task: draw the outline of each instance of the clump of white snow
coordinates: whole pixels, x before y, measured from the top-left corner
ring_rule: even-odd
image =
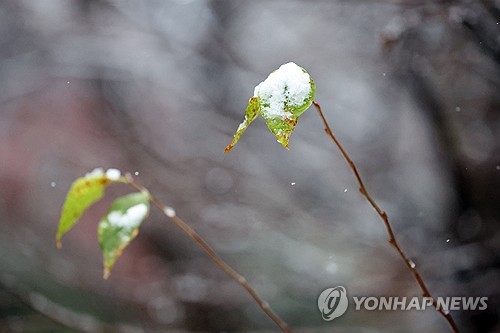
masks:
[[[259,84],[254,91],[254,97],[259,97],[261,101],[261,111],[266,118],[284,118],[293,115],[286,110],[286,106],[297,107],[304,105],[305,100],[310,97],[312,91],[309,74],[304,72],[302,68],[292,62],[280,66],[280,68],[269,75],[267,79]]]
[[[133,206],[128,209],[123,213],[115,211],[111,212],[108,216],[107,219],[113,226],[133,229],[138,227],[141,222],[146,216],[148,212],[148,207],[142,203],[137,205]]]
[[[104,176],[104,172],[102,168],[95,168],[94,170],[90,172],[85,175],[85,178],[90,179],[92,179],[102,177]]]
[[[121,172],[117,169],[113,169],[111,168],[107,170],[105,175],[106,175],[107,178],[113,181],[117,181],[119,180],[121,176]]]
[[[174,209],[175,208],[169,207],[168,206],[164,208],[164,213],[168,216],[166,217],[172,218],[176,216],[176,213]]]

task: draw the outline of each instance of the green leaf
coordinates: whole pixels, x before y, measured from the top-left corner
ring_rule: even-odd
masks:
[[[297,124],[299,116],[309,108],[314,100],[316,89],[315,83],[305,69],[292,62],[283,65],[277,70],[271,73],[266,80],[260,83],[254,90],[254,96],[250,100],[246,112],[244,121],[240,124],[232,142],[225,149],[226,154],[232,149],[246,129],[259,113],[261,114],[266,121],[268,127],[275,136],[278,142],[288,149],[290,136]]]
[[[234,136],[233,140],[225,149],[225,153],[229,152],[234,146],[236,144],[243,133],[248,127],[253,120],[257,117],[260,112],[260,103],[258,97],[253,97],[249,99],[249,101],[245,113],[245,117],[243,122],[239,126]]]
[[[72,185],[66,197],[65,203],[64,203],[60,220],[56,237],[56,242],[58,247],[61,248],[61,237],[73,227],[84,212],[88,208],[94,203],[102,198],[105,189],[110,183],[124,181],[119,171],[115,169],[109,169],[105,174],[101,168],[97,168],[83,177],[77,179]]]
[[[127,195],[119,198],[114,201],[105,217],[100,222],[98,229],[98,237],[100,246],[103,253],[104,265],[104,278],[108,278],[111,269],[122,252],[125,247],[137,236],[140,226],[149,213],[150,208],[149,199],[149,194],[140,192]]]
[[[288,150],[289,140],[290,136],[294,129],[297,123],[298,117],[293,115],[284,119],[276,118],[266,118],[267,125],[270,130],[276,137],[278,142],[282,144]]]

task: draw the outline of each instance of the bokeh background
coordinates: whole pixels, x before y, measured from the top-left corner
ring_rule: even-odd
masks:
[[[342,157],[325,134],[318,114],[313,110],[304,113],[291,140],[291,152],[281,148],[260,118],[249,128],[231,154],[222,154],[240,121],[255,86],[283,63],[293,61],[307,69],[318,86],[317,97],[335,132],[357,164],[371,194],[388,213],[400,242],[417,266],[435,296],[489,296],[487,311],[452,311],[463,332],[500,332],[499,316],[500,182],[500,1],[434,1],[416,0],[338,1],[1,0],[0,9],[0,332],[273,332],[277,329],[243,290],[216,267],[183,233],[154,210],[134,241],[119,260],[109,280],[102,280],[102,263],[96,235],[97,224],[113,197],[131,191],[124,184],[109,188],[104,201],[95,205],[65,238],[62,251],[55,249],[54,239],[62,202],[73,180],[96,167],[115,167],[139,174],[137,178],[200,233],[230,264],[247,277],[250,283],[297,332],[448,332],[447,323],[434,311],[351,311],[329,323],[322,320],[316,304],[319,293],[330,286],[345,285],[350,295],[383,296],[419,296],[417,284],[388,243],[383,223],[358,192],[356,181]]]

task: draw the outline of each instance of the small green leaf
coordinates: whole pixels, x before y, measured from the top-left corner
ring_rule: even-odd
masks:
[[[110,183],[123,181],[119,171],[115,169],[109,169],[105,174],[101,168],[97,168],[83,177],[77,179],[72,185],[66,197],[65,203],[64,203],[56,237],[56,242],[58,247],[61,248],[61,237],[73,227],[84,212],[89,207],[94,203],[102,198],[105,189]]]
[[[100,246],[103,253],[104,265],[104,278],[108,278],[111,270],[116,261],[121,254],[123,250],[137,235],[141,224],[147,216],[150,209],[149,198],[149,194],[141,192],[137,192],[121,197],[115,200],[111,206],[107,214],[101,221],[98,228],[98,237]]]
[[[230,151],[238,141],[242,134],[247,129],[250,124],[257,116],[260,112],[260,103],[258,97],[252,97],[249,101],[246,109],[244,121],[240,124],[234,136],[233,140],[225,149],[226,153]]]
[[[290,136],[294,129],[297,123],[298,117],[293,115],[283,119],[279,118],[266,118],[267,125],[270,130],[276,137],[278,142],[282,144],[288,150],[289,140]]]
[[[240,124],[232,142],[225,149],[226,154],[232,149],[251,122],[260,113],[266,121],[268,127],[275,136],[278,142],[288,149],[290,135],[296,127],[299,116],[308,109],[314,100],[316,89],[315,83],[305,69],[292,62],[283,65],[277,70],[271,73],[266,80],[260,83],[254,90],[254,97],[251,98],[247,108],[244,121]]]

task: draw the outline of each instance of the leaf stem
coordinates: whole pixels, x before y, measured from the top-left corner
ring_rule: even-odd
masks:
[[[292,330],[288,326],[285,321],[278,316],[271,308],[269,304],[259,296],[256,292],[249,284],[244,276],[243,276],[235,270],[221,258],[203,238],[192,228],[176,215],[172,208],[163,204],[152,195],[149,192],[143,185],[136,180],[128,173],[126,176],[128,183],[136,189],[142,192],[149,194],[150,200],[159,210],[177,226],[185,232],[209,257],[216,265],[226,273],[248,292],[266,315],[276,323],[283,332],[288,333],[292,333]]]
[[[397,240],[394,233],[387,214],[378,205],[367,191],[363,181],[358,171],[356,166],[332,131],[322,111],[321,107],[317,102],[313,101],[313,104],[317,110],[323,122],[325,132],[333,141],[338,148],[354,174],[359,184],[359,189],[361,193],[367,200],[383,221],[389,236],[389,242],[395,249],[417,282],[422,292],[424,297],[432,298],[432,304],[436,309],[446,320],[454,333],[459,333],[458,327],[450,314],[441,307],[439,307],[436,300],[432,297],[426,284],[417,270],[415,265],[408,257],[402,249]]]

